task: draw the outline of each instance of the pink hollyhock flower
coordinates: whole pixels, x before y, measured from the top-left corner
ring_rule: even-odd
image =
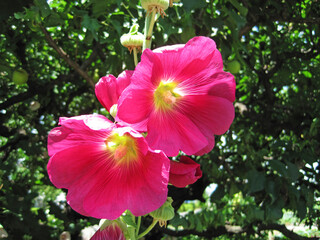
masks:
[[[180,149],[188,155],[201,155],[212,150],[214,143],[214,135],[221,135],[228,130],[234,118],[234,107],[232,103],[235,99],[235,83],[233,75],[223,71],[223,64],[220,52],[216,48],[215,42],[208,37],[195,37],[186,44],[160,48],[153,51],[147,49],[143,52],[141,61],[137,66],[131,78],[131,83],[124,91],[119,99],[116,120],[131,123],[144,122],[148,132],[146,139],[151,148],[163,150],[169,156],[176,156]]]
[[[118,78],[110,74],[101,78],[95,87],[95,92],[97,97],[99,101],[103,106],[105,108],[110,112],[112,107],[118,103],[118,100],[120,96],[123,91],[130,83],[130,77],[132,76],[133,72],[134,71],[126,70],[119,75]]]
[[[137,216],[146,214],[158,208],[166,201],[170,162],[163,152],[151,150],[141,134],[129,127],[119,127],[101,115],[84,115],[70,118],[60,118],[60,127],[53,128],[48,137],[48,151],[50,158],[47,168],[50,180],[58,188],[68,188],[67,200],[71,207],[80,214],[97,218],[116,219],[127,209]]]
[[[172,160],[170,164],[170,168],[169,183],[170,183],[177,187],[182,188],[186,187],[187,185],[195,183],[198,179],[202,177],[202,172],[199,164],[193,161],[193,160],[186,156],[181,156],[180,160],[179,162],[173,161]]]
[[[96,232],[90,239],[91,240],[126,240],[126,239],[120,225],[117,221],[118,220],[113,221],[103,220],[105,221],[102,226],[99,227],[99,228]]]

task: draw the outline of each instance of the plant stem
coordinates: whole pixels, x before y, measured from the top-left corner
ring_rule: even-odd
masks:
[[[138,235],[137,239],[140,239],[141,238],[150,232],[157,223],[159,221],[154,219],[150,226],[142,233],[139,235]]]
[[[135,46],[133,49],[134,63],[136,67],[138,63],[137,51],[137,49]]]
[[[139,216],[137,220],[136,234],[137,237],[140,229],[141,221],[141,216]]]
[[[143,46],[143,50],[145,50],[147,48],[151,48],[152,36],[153,29],[156,18],[156,9],[153,9],[152,12],[147,14],[145,22],[145,27],[144,31],[145,33],[145,37]]]

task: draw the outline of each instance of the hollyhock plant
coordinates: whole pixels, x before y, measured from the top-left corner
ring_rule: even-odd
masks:
[[[117,218],[127,209],[131,211],[133,215],[138,216],[144,215],[160,207],[167,200],[167,187],[169,175],[170,161],[163,152],[150,149],[142,135],[129,127],[120,127],[113,123],[103,116],[99,115],[84,115],[70,118],[60,118],[60,126],[53,129],[48,135],[48,151],[50,158],[47,168],[50,180],[58,188],[68,188],[67,200],[70,206],[76,211],[82,215],[113,220]]]
[[[97,97],[99,101],[103,106],[105,108],[112,114],[115,110],[116,111],[118,100],[120,96],[123,91],[130,83],[130,78],[133,73],[133,71],[127,70],[121,73],[117,78],[111,74],[106,76],[102,77],[96,85],[95,88],[95,92]]]
[[[169,182],[170,183],[176,187],[183,188],[190,184],[191,184],[195,183],[198,179],[202,177],[202,172],[200,168],[200,164],[197,163],[193,161],[193,160],[186,156],[181,156],[180,160],[179,162],[175,161],[171,161],[170,165],[170,169]]]
[[[177,156],[180,150],[189,155],[201,155],[212,150],[214,143],[214,135],[221,135],[228,130],[234,118],[235,83],[233,75],[223,71],[223,64],[220,52],[217,50],[215,42],[211,39],[206,37],[195,37],[185,45],[176,45],[153,50],[147,49],[142,53],[141,61],[137,66],[131,78],[131,84],[127,87],[119,98],[118,105],[117,121],[123,121],[131,124],[143,122],[148,133],[146,139],[151,148],[163,150],[169,156]]]

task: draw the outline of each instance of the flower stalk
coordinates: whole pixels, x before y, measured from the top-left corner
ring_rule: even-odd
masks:
[[[153,221],[145,231],[138,235],[137,239],[139,239],[143,237],[151,231],[157,223],[159,221],[154,219]]]
[[[155,9],[153,9],[152,12],[147,13],[147,15],[145,21],[145,32],[144,30],[145,37],[143,45],[143,50],[145,50],[147,48],[151,49],[152,38],[153,28],[156,20],[156,16],[157,10]]]
[[[133,51],[134,63],[136,67],[138,63],[137,51],[137,48],[133,48]]]

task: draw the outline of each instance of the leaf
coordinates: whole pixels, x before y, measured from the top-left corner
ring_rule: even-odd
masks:
[[[269,163],[271,168],[275,171],[280,175],[282,176],[286,176],[286,168],[285,164],[278,160],[270,160]]]
[[[134,219],[136,218],[128,211],[127,210],[126,214],[121,217],[124,222],[128,225],[133,227],[136,228],[137,226]]]
[[[192,0],[183,0],[183,7],[188,11],[192,10],[193,9],[197,9],[202,8],[206,6],[206,2],[204,1],[196,0],[198,1]]]
[[[306,216],[307,212],[306,203],[306,201],[302,198],[301,197],[297,204],[298,217],[302,219]]]
[[[266,218],[269,220],[273,220],[271,221],[277,220],[281,218],[283,214],[282,209],[284,205],[284,201],[281,199],[280,199],[273,204],[267,206],[266,209]]]
[[[266,183],[266,178],[264,174],[264,173],[256,171],[257,170],[250,170],[247,175],[249,188],[249,193],[252,193],[260,191],[264,189],[265,181]]]
[[[90,31],[93,35],[96,40],[98,40],[98,37],[97,32],[100,28],[101,26],[99,22],[95,19],[90,17],[86,14],[86,16],[85,14],[81,23],[81,26],[84,27]]]
[[[294,164],[290,162],[287,162],[287,167],[288,167],[287,171],[289,179],[293,182],[294,182],[301,176],[301,172],[300,174],[298,167]]]
[[[41,15],[41,17],[45,18],[51,14],[51,10],[49,5],[48,4],[46,0],[35,0],[35,5],[39,7]]]
[[[308,71],[302,71],[302,74],[307,78],[312,78],[312,73],[311,73]]]

